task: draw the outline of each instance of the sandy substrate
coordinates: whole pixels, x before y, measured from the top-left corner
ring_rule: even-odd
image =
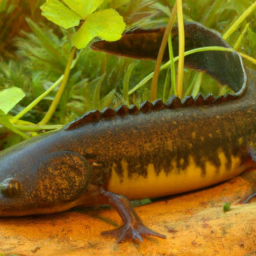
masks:
[[[256,202],[245,205],[239,204],[240,200],[256,190],[256,170],[244,173],[244,174],[220,185],[199,191],[178,196],[166,198],[156,202],[135,208],[137,212],[146,225],[156,231],[166,235],[168,239],[160,239],[152,237],[143,237],[143,242],[127,240],[120,244],[116,244],[115,238],[100,236],[101,231],[110,230],[122,224],[117,212],[109,208],[92,208],[82,209],[44,216],[39,216],[15,218],[0,218],[0,255],[8,255],[12,254],[21,255],[49,256],[62,255],[91,255],[95,256],[110,255],[157,255],[162,256],[197,255],[225,255],[248,256],[256,255]],[[231,211],[223,213],[223,205],[226,201],[231,203]]]

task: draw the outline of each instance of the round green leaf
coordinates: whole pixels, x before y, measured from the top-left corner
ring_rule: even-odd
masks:
[[[83,19],[84,19],[89,15],[93,13],[103,2],[104,0],[66,0],[62,0],[68,7],[76,13]]]
[[[115,41],[120,39],[124,30],[126,25],[123,20],[123,17],[119,15],[119,14],[116,10],[112,9],[108,9],[101,11],[97,12],[92,15],[88,16],[87,21],[93,29],[97,34],[97,36],[98,36],[107,41]]]
[[[77,49],[81,49],[86,47],[93,38],[97,36],[97,34],[91,28],[86,21],[84,23],[78,31],[72,35],[71,39],[72,43]]]
[[[77,14],[71,10],[58,0],[47,0],[47,2],[40,7],[42,11],[42,15],[46,17],[47,19],[60,26],[66,29],[79,25],[81,17]]]
[[[6,114],[22,99],[25,95],[25,94],[20,88],[14,87],[12,88],[11,88],[0,91],[0,108],[1,112],[0,113],[4,113]]]
[[[107,41],[115,41],[120,39],[125,28],[125,24],[122,17],[118,13],[118,12],[113,9],[109,9],[101,11],[92,14],[88,16],[81,28],[73,35],[71,39],[74,46],[79,49],[86,47],[91,40],[95,37],[99,37]]]

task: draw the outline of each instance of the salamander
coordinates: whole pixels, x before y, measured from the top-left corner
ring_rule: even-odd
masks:
[[[105,234],[118,236],[118,241],[129,238],[142,240],[141,235],[149,235],[165,238],[165,236],[154,231],[145,226],[131,205],[129,200],[160,197],[194,190],[222,182],[238,175],[248,168],[255,166],[256,120],[256,72],[246,67],[236,52],[204,52],[185,59],[186,65],[202,69],[218,79],[221,83],[229,85],[235,93],[217,97],[210,95],[204,98],[200,93],[196,98],[188,97],[181,100],[173,95],[166,103],[159,99],[152,103],[144,102],[139,106],[121,106],[116,109],[108,108],[101,111],[92,111],[65,126],[62,130],[38,136],[0,152],[0,216],[18,216],[53,213],[67,210],[77,206],[89,206],[107,204],[116,209],[124,224],[116,230],[102,232]],[[187,33],[186,40],[193,43],[194,48],[203,43],[206,29],[199,25],[190,23],[185,25],[185,29],[195,29],[198,33]],[[207,34],[218,39],[214,44],[229,47],[215,32],[207,30]],[[197,37],[202,38],[196,42]]]

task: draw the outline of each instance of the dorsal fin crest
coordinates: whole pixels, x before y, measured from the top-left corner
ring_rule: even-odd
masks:
[[[185,107],[193,106],[195,102],[193,97],[191,96],[186,96],[182,101],[182,105],[187,106]]]
[[[213,96],[213,94],[209,94],[205,99],[204,101],[204,105],[209,105],[213,103],[216,98],[216,97]]]
[[[140,104],[140,112],[145,113],[151,112],[152,110],[152,103],[151,103],[148,101],[144,101],[144,102]]]
[[[200,93],[196,96],[195,101],[195,105],[198,106],[205,104],[204,103],[204,98],[202,94]]]
[[[87,123],[89,123],[94,122],[99,120],[101,116],[101,114],[98,110],[94,110],[86,113],[84,115],[68,124],[68,126],[64,129],[67,130],[71,130],[81,126]]]
[[[216,98],[215,99],[213,103],[215,104],[219,104],[224,102],[225,100],[226,102],[226,98],[222,95],[220,96],[219,96]]]
[[[130,105],[128,109],[129,110],[129,114],[133,115],[138,113],[139,111],[138,107],[135,105]]]
[[[125,105],[121,105],[117,107],[116,110],[116,114],[119,116],[125,116],[125,115],[129,114],[129,110],[127,106]]]
[[[229,94],[225,95],[225,98],[228,100],[233,100],[237,98],[235,95],[228,93]]]
[[[104,108],[101,112],[97,110],[91,111],[85,114],[81,117],[68,124],[65,128],[65,130],[72,130],[87,124],[90,123],[96,122],[101,120],[114,118],[116,116],[123,117],[129,115],[135,115],[139,113],[143,113],[144,114],[148,113],[152,111],[160,111],[164,109],[168,109],[187,108],[193,106],[198,106],[216,104],[220,104],[240,97],[240,95],[233,94],[229,94],[215,97],[210,93],[205,99],[201,93],[199,93],[195,99],[191,96],[187,96],[182,100],[174,95],[171,96],[168,101],[164,104],[160,98],[152,103],[145,101],[140,104],[140,109],[135,105],[131,105],[128,107],[124,105],[121,105],[114,110],[113,108]]]
[[[104,108],[101,112],[101,118],[111,118],[115,116],[116,116],[116,111],[112,108]]]
[[[182,106],[182,105],[181,101],[179,97],[175,97],[175,95],[172,95],[169,99],[166,104],[165,104],[167,108],[172,109],[178,108]]]
[[[152,103],[152,110],[157,111],[159,111],[165,108],[166,108],[166,107],[162,100],[160,99],[156,100]]]

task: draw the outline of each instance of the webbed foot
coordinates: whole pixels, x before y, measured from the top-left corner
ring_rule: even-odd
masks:
[[[137,239],[139,239],[142,243],[143,241],[143,240],[141,236],[142,234],[145,235],[155,236],[161,238],[166,238],[166,236],[156,232],[148,228],[142,223],[140,222],[141,223],[130,224],[126,224],[118,228],[113,230],[107,231],[102,232],[101,235],[106,236],[111,236],[118,237],[117,242],[118,244],[127,238],[130,238],[134,240]]]
[[[92,185],[88,185],[89,189],[94,196],[95,200],[99,204],[107,204],[113,206],[119,214],[124,224],[124,225],[116,229],[109,231],[102,232],[101,234],[105,236],[109,236],[107,235],[118,237],[117,242],[119,243],[127,238],[138,239],[142,242],[143,241],[141,235],[146,235],[155,236],[161,238],[165,238],[167,237],[154,231],[146,227],[142,222],[138,215],[137,215],[130,202],[126,197],[104,190],[103,188]]]

